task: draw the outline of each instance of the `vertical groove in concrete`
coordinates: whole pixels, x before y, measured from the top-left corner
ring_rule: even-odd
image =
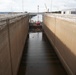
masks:
[[[39,33],[29,33],[29,39],[28,39],[24,49],[24,51],[22,59],[19,70],[18,75],[67,75],[67,74],[60,62],[55,52],[54,51],[53,46],[52,48],[52,44],[51,46],[50,44],[46,38],[45,36],[44,38],[41,32]]]
[[[9,19],[7,19],[7,25],[8,31],[8,35],[9,47],[10,58],[11,70],[11,75],[13,75],[13,73],[12,62],[11,50],[10,41],[10,36],[9,25]]]

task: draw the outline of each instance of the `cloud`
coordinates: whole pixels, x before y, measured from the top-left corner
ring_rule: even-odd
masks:
[[[37,8],[38,4],[40,8],[39,7],[39,11],[47,11],[46,10],[45,5],[45,3],[48,9],[49,7],[50,12],[52,9],[52,11],[65,9],[72,8],[76,8],[76,0],[68,0],[70,1],[66,0],[0,0],[0,11],[28,11],[32,12],[36,11],[37,12],[38,11]],[[51,6],[51,4],[52,4],[52,5]]]
[[[0,0],[0,12],[4,12],[17,11],[22,11],[21,7],[18,6],[21,4],[17,4],[15,1],[11,0]]]
[[[76,1],[75,0],[71,1],[71,0],[64,5],[66,8],[76,8]]]

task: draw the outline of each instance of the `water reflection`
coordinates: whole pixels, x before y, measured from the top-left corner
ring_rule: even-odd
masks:
[[[59,60],[55,52],[53,47],[52,46],[49,42],[46,36],[45,37],[44,39],[43,34],[42,32],[38,33],[29,33],[29,37],[26,43],[27,47],[26,45],[24,50],[22,59],[18,74],[19,75],[67,75],[66,71],[65,70]]]

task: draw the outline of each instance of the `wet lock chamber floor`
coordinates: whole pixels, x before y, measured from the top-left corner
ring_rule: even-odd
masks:
[[[20,67],[19,68],[18,75],[67,75],[67,74],[61,63],[58,58],[55,52],[53,47],[52,46],[49,42],[45,35],[44,36],[42,32],[37,32],[35,33],[29,33],[29,37],[26,42],[23,54],[21,61]]]

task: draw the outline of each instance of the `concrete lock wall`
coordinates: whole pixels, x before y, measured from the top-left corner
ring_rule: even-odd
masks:
[[[0,75],[11,75],[11,67],[10,58],[9,45],[8,32],[8,28],[6,24],[6,20],[2,21],[0,21]],[[3,25],[3,23],[4,23],[4,24]]]
[[[27,14],[25,15],[21,15],[10,17],[9,18],[5,20],[6,24],[5,26],[4,24],[4,28],[3,26],[3,23],[2,22],[4,21],[1,22],[0,23],[3,28],[0,30],[0,52],[1,50],[0,55],[0,75],[17,75],[17,72],[19,67],[20,61],[22,54],[24,46],[28,32],[28,23],[29,25],[28,21],[29,23],[29,18]]]
[[[68,20],[64,18],[65,19],[53,16],[48,16],[46,13],[43,18],[44,23],[43,27],[44,31],[49,39],[50,41],[53,45],[56,51],[56,52],[60,59],[63,64],[63,65],[68,73],[70,75],[76,75],[76,22],[72,21],[73,20]]]

